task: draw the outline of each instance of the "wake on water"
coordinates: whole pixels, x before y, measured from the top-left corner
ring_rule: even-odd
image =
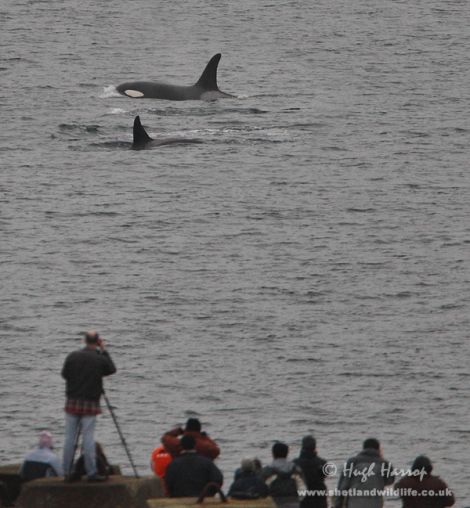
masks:
[[[121,108],[113,108],[106,114],[115,115],[123,114],[127,113],[127,111]]]

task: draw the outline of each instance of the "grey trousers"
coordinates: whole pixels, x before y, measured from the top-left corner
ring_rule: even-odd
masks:
[[[96,451],[94,437],[94,432],[96,424],[96,416],[83,416],[66,413],[65,428],[65,440],[63,454],[63,466],[65,475],[71,475],[73,471],[73,458],[76,439],[79,431],[82,436],[82,443],[86,473],[89,477],[95,475],[97,471],[96,464]]]

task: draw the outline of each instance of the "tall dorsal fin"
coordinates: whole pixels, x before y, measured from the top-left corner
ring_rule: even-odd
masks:
[[[207,90],[218,90],[217,81],[217,69],[221,56],[220,52],[211,58],[195,86],[199,86]]]
[[[152,138],[150,138],[145,130],[142,125],[139,116],[136,116],[134,120],[133,133],[133,144],[136,145],[142,145],[152,140]]]

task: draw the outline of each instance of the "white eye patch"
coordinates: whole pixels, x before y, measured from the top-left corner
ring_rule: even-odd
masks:
[[[127,96],[135,98],[139,98],[144,96],[145,95],[141,92],[136,90],[125,90],[124,92]]]

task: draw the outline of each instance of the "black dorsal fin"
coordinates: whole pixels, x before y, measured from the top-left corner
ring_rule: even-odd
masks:
[[[219,90],[217,84],[217,69],[221,56],[220,52],[211,58],[199,79],[196,85],[201,87],[207,90]]]
[[[136,116],[134,120],[133,133],[133,144],[136,145],[142,145],[152,140],[152,138],[150,138],[145,130],[142,125],[139,116]]]

